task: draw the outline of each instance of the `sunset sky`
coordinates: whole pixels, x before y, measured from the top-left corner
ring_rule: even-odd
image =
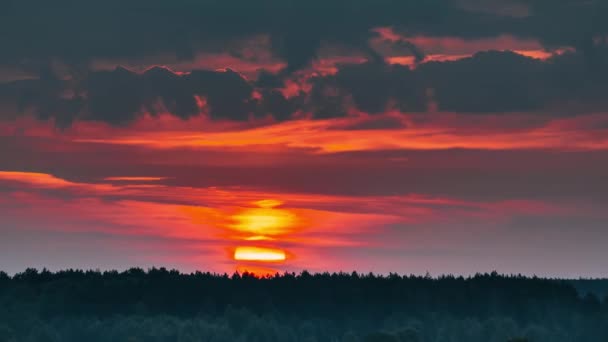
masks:
[[[0,1],[0,269],[13,274],[28,267],[104,269],[163,266],[188,272],[198,270],[217,272],[350,271],[411,274],[469,274],[493,271],[563,277],[608,275],[608,2],[597,0],[353,0],[319,1],[252,0],[14,1]]]

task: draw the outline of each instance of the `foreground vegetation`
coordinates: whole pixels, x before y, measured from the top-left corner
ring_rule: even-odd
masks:
[[[0,272],[0,342],[107,341],[143,342],[152,341],[196,342],[201,341],[343,341],[379,342],[388,341],[426,342],[445,341],[463,342],[552,341],[608,341],[608,300],[590,293],[581,295],[571,282],[518,276],[502,276],[495,273],[483,274],[468,278],[447,276],[438,278],[411,276],[407,277],[352,274],[287,274],[260,279],[247,274],[230,276],[205,273],[184,274],[164,269],[133,269],[123,272],[100,272],[71,270],[54,273],[30,269],[12,277]]]

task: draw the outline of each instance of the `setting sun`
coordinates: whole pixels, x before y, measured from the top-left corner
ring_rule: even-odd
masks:
[[[279,249],[259,247],[244,247],[240,246],[235,249],[234,254],[234,260],[243,261],[256,261],[271,262],[282,261],[286,260],[286,255],[285,251]]]
[[[258,236],[277,235],[285,234],[291,231],[296,222],[296,216],[287,210],[268,208],[255,208],[251,209],[248,209],[232,217],[235,223],[229,226],[233,229],[242,232],[251,233]]]

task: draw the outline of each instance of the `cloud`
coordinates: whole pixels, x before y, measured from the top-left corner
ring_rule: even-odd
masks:
[[[418,65],[415,69],[405,66],[371,62],[341,66],[334,75],[313,78],[313,88],[310,100],[312,107],[323,112],[328,104],[335,103],[333,111],[338,116],[353,105],[359,110],[369,113],[382,113],[393,107],[404,112],[420,112],[436,110],[465,113],[492,113],[548,110],[570,105],[586,106],[599,111],[606,109],[608,104],[601,94],[608,91],[608,62],[590,63],[583,54],[567,52],[545,60],[527,57],[511,51],[487,51],[453,61],[431,61]],[[601,51],[603,57],[608,57],[608,49]],[[581,111],[572,110],[570,114],[577,114]]]
[[[578,52],[563,52],[546,59],[539,59],[508,51],[486,51],[455,60],[437,61],[431,60],[411,66],[372,61],[360,63],[338,64],[334,73],[302,75],[294,77],[262,71],[256,79],[249,79],[234,70],[193,70],[189,72],[175,72],[165,67],[154,67],[140,73],[121,67],[108,71],[91,71],[78,78],[62,79],[49,73],[44,78],[16,81],[0,85],[0,105],[5,116],[21,111],[33,110],[37,117],[44,120],[52,119],[60,127],[68,127],[76,120],[93,120],[118,125],[131,123],[144,114],[155,115],[169,113],[181,119],[187,119],[204,114],[215,120],[249,121],[272,116],[275,121],[289,120],[304,113],[318,119],[347,116],[357,112],[378,114],[393,110],[408,113],[416,112],[505,113],[543,110],[554,115],[573,115],[608,109],[608,103],[604,95],[608,90],[608,46],[603,45],[594,52],[603,58],[593,58]],[[297,91],[288,91],[289,87],[297,87]]]
[[[178,74],[161,67],[155,67],[138,74],[123,67],[118,67],[112,71],[89,72],[83,80],[40,79],[14,82],[0,87],[0,97],[7,103],[18,102],[12,106],[23,110],[31,107],[40,119],[53,118],[59,126],[69,126],[75,119],[107,122],[113,124],[122,124],[130,122],[142,114],[170,113],[183,119],[199,115],[204,111],[211,117],[232,120],[246,120],[254,111],[253,86],[239,74],[229,69],[222,71],[196,70],[186,74]]]
[[[246,3],[235,0],[226,3],[192,2],[137,1],[126,4],[116,1],[77,4],[64,0],[54,4],[35,0],[26,6],[22,2],[6,1],[0,27],[11,33],[2,37],[5,53],[0,59],[0,65],[11,65],[37,77],[0,84],[0,105],[3,115],[13,117],[18,111],[31,110],[42,120],[52,119],[59,127],[68,127],[76,120],[94,120],[118,125],[132,122],[143,114],[170,113],[184,120],[205,113],[213,119],[244,121],[271,116],[279,122],[303,114],[322,119],[350,115],[354,111],[376,114],[392,109],[407,112],[441,111],[475,113],[528,111],[577,105],[593,110],[603,110],[608,106],[603,96],[608,88],[608,46],[601,2],[549,1],[537,0],[498,2],[436,0],[424,2],[384,0],[380,3],[358,0],[345,7],[340,2],[322,6],[315,2],[283,2]],[[285,69],[277,73],[261,70],[257,78],[246,77],[234,70],[192,70],[178,73],[159,66],[137,73],[123,67],[102,71],[88,70],[94,61],[109,59],[135,60],[158,55],[174,54],[187,59],[201,53],[227,54],[253,62],[260,50],[251,46],[251,41],[263,41],[274,56],[285,61]],[[507,51],[486,51],[452,61],[426,55],[428,41],[472,43],[484,39],[504,40],[506,34],[530,42],[539,41],[548,48],[570,46],[577,50],[542,60]],[[332,72],[321,74],[309,68],[323,46],[367,58],[365,63],[337,64]],[[374,41],[379,39],[394,51],[403,50],[407,56],[386,56],[387,51],[377,51]],[[412,58],[413,66],[393,64],[401,58]],[[526,8],[525,15],[511,15],[513,9]],[[287,95],[287,87],[301,89],[293,96]]]
[[[368,113],[375,114],[385,112],[390,100],[395,100],[398,109],[407,112],[421,112],[426,110],[426,90],[417,73],[406,66],[369,62],[361,64],[342,66],[335,75],[330,75],[326,77],[320,77],[313,80],[313,95],[311,99],[312,106],[321,108],[337,98],[339,106],[347,106],[351,104],[344,100],[349,97],[357,109]],[[337,114],[347,110],[348,108],[333,110]]]
[[[480,199],[531,198],[571,198],[602,203],[608,198],[608,183],[603,181],[608,170],[608,116],[603,114],[558,118],[535,112],[510,115],[429,114],[405,115],[397,113],[325,120],[292,120],[272,125],[244,128],[239,126],[226,129],[226,122],[205,122],[201,119],[185,121],[166,115],[156,118],[144,117],[127,127],[79,121],[69,129],[57,131],[49,124],[31,119],[20,128],[0,123],[0,132],[8,132],[0,140],[0,170],[34,170],[52,174],[75,183],[107,183],[115,188],[106,195],[127,194],[132,196],[143,189],[162,198],[168,194],[160,185],[183,186],[179,201],[194,199],[197,203],[207,202],[208,197],[192,189],[214,187],[260,189],[276,192],[339,194],[361,196],[418,193]],[[170,177],[154,183],[103,181],[108,177]],[[84,192],[85,188],[72,186],[71,191]],[[15,182],[14,189],[24,188]]]
[[[541,40],[546,46],[575,46],[586,50],[594,36],[603,35],[607,33],[605,2],[595,1],[557,0],[470,1],[456,0],[366,0],[325,2],[320,0],[285,2],[281,0],[259,1],[230,0],[226,1],[171,1],[153,0],[78,2],[62,0],[51,3],[43,0],[20,1],[5,0],[1,2],[0,32],[7,32],[2,37],[3,52],[0,63],[16,65],[28,60],[47,62],[56,58],[78,69],[96,59],[111,58],[127,58],[134,59],[163,54],[173,54],[183,59],[190,59],[198,52],[213,52],[229,50],[235,56],[242,55],[239,44],[255,35],[266,35],[270,38],[272,54],[286,61],[286,72],[292,72],[306,67],[315,59],[322,44],[329,43],[370,53],[368,42],[374,27],[393,27],[400,32],[433,36],[455,36],[467,39],[494,37],[505,34]]]
[[[354,119],[347,122],[341,122],[328,126],[328,130],[334,129],[337,130],[359,130],[364,131],[371,130],[400,129],[407,128],[408,126],[404,117],[392,115],[390,116],[385,115],[381,116],[371,116]]]

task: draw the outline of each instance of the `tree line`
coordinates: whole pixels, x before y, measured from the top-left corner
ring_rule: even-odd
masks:
[[[248,273],[228,275],[199,272],[187,274],[163,268],[142,269],[133,268],[123,272],[70,270],[54,272],[28,269],[13,276],[0,272],[0,342],[69,341],[159,341],[185,342],[196,341],[357,341],[365,342],[514,341],[608,341],[608,300],[589,292],[582,295],[570,281],[488,273],[468,277],[446,276],[439,277],[361,274],[357,273],[287,273],[261,278]]]

